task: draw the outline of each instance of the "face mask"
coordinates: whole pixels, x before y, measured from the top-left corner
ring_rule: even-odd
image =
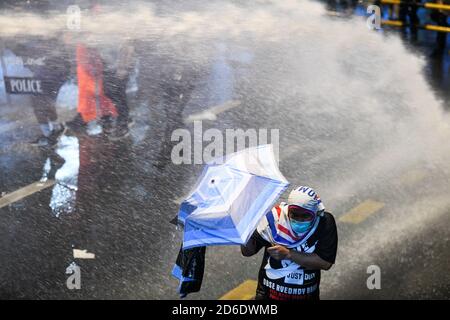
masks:
[[[292,230],[297,234],[303,234],[309,230],[311,228],[312,224],[313,221],[308,221],[304,222],[296,221],[292,219],[290,220]]]

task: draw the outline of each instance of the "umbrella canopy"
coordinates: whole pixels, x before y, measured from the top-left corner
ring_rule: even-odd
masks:
[[[260,220],[272,207],[280,196],[290,184],[279,170],[274,154],[272,144],[249,148],[214,160],[212,164],[207,164],[198,180],[195,188],[182,203],[178,215],[178,221],[184,225],[183,249],[200,246],[217,245],[236,245],[245,244],[256,228]]]

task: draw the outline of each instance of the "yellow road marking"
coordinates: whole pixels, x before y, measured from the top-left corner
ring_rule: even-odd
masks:
[[[421,181],[426,177],[427,173],[425,170],[421,169],[415,169],[407,172],[399,178],[399,182],[403,184],[415,184]]]
[[[51,186],[55,184],[55,180],[48,180],[44,182],[42,182],[38,181],[27,186],[5,195],[4,196],[0,198],[0,208],[1,208],[24,198],[42,190]]]
[[[339,218],[339,221],[348,223],[357,224],[365,220],[371,215],[379,210],[384,207],[385,203],[379,202],[369,199],[360,204]]]
[[[216,106],[215,106],[201,112],[189,115],[185,120],[185,123],[188,123],[196,121],[209,120],[213,121],[216,120],[218,114],[222,113],[229,110],[238,107],[242,103],[238,100],[230,100],[220,105]]]
[[[257,283],[257,281],[253,280],[246,280],[238,286],[227,293],[220,298],[218,299],[221,300],[250,300],[254,299],[256,291]]]

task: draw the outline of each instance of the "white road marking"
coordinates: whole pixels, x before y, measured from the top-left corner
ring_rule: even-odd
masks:
[[[405,185],[414,185],[420,182],[425,179],[427,175],[427,171],[424,169],[419,168],[417,169],[413,169],[403,174],[398,180],[399,183]]]
[[[246,280],[238,286],[230,291],[218,299],[221,300],[253,300],[256,294],[257,281],[253,280]]]
[[[190,115],[185,119],[185,123],[190,123],[196,121],[208,120],[213,121],[217,119],[217,115],[226,111],[237,107],[241,104],[240,101],[236,100],[230,100],[221,105],[215,106],[208,109],[204,111]]]
[[[95,255],[94,253],[90,253],[85,249],[86,250],[77,249],[73,249],[73,257],[77,259],[95,259]]]
[[[365,220],[370,216],[384,207],[385,205],[384,203],[375,201],[370,199],[368,199],[357,206],[339,218],[339,221],[354,224],[358,224]]]
[[[55,184],[55,180],[47,180],[43,182],[39,181],[35,182],[27,186],[5,195],[0,198],[0,208],[1,208],[18,201],[33,194],[51,186]]]

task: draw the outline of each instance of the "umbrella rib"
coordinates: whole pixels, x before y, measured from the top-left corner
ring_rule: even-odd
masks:
[[[267,179],[273,181],[280,181],[266,176],[259,175],[248,171],[244,171],[240,169],[233,167],[228,164],[223,164],[232,170],[247,174],[257,177]],[[288,183],[286,179],[285,178],[287,184]]]

